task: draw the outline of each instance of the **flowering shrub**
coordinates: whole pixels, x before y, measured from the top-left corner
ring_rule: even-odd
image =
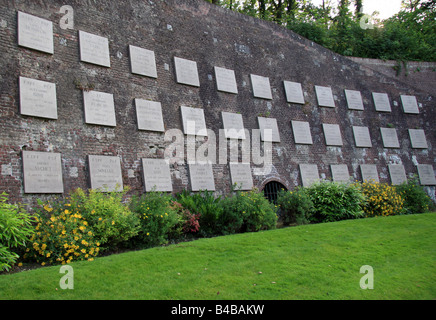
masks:
[[[280,215],[283,225],[297,224],[298,225],[309,223],[309,219],[314,210],[314,206],[312,201],[310,197],[307,193],[304,188],[297,188],[292,191],[281,190],[278,194],[277,203],[280,209]]]
[[[396,192],[396,188],[385,183],[374,182],[374,181],[369,182],[365,181],[365,182],[361,184],[361,189],[366,198],[366,202],[363,209],[367,216],[388,216],[393,215],[400,214],[404,212],[403,207],[404,202],[400,194]]]

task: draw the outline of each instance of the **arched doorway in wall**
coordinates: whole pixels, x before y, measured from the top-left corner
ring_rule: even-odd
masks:
[[[267,183],[266,183],[263,189],[264,196],[272,203],[276,203],[277,198],[279,191],[283,189],[286,190],[288,188],[281,183],[277,181],[271,181]]]

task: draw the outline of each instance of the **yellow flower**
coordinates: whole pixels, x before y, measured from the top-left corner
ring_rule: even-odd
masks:
[[[116,224],[114,223],[116,222],[112,221],[112,225]]]
[[[41,265],[44,266],[45,264],[45,262],[42,262]]]
[[[64,213],[65,211],[65,214],[69,214],[71,212],[69,210],[65,209]]]

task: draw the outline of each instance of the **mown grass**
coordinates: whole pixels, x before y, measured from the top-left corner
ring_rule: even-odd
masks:
[[[238,300],[345,299],[436,299],[436,213],[415,215],[371,218],[285,228],[269,231],[212,238],[97,258],[91,262],[78,262],[70,264],[74,269],[74,290],[64,290],[60,288],[59,281],[63,275],[59,273],[60,266],[46,267],[12,274],[0,275],[0,299],[114,299],[205,300],[224,299]],[[360,289],[360,267],[368,264],[374,269],[374,289]]]

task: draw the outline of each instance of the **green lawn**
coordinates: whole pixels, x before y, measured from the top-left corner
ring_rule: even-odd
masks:
[[[59,273],[60,266],[47,267],[12,274],[0,275],[0,299],[143,299],[176,300],[251,299],[266,300],[301,299],[436,299],[436,213],[416,215],[372,218],[286,228],[256,233],[250,233],[192,241],[174,245],[124,253],[98,258],[94,261],[71,263],[74,270],[74,290],[64,290],[60,288],[59,281],[63,275]],[[360,267],[368,264],[374,269],[374,289],[360,289]]]

